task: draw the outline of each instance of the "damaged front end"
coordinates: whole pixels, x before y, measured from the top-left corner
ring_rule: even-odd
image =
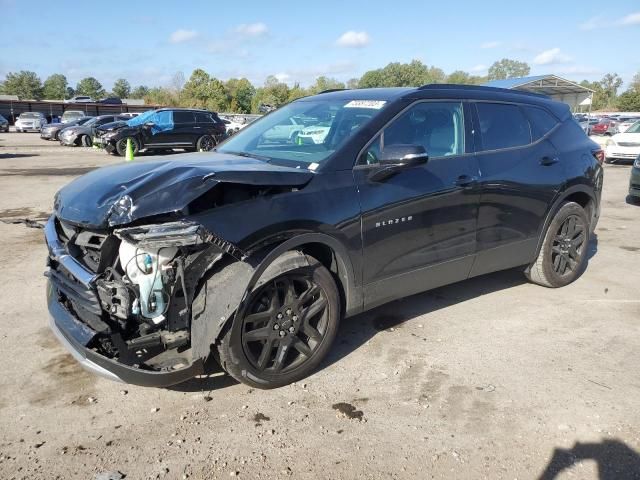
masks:
[[[179,383],[203,372],[203,362],[209,354],[201,349],[195,355],[191,343],[192,303],[200,280],[207,271],[226,254],[237,260],[243,260],[242,252],[197,224],[181,221],[100,231],[86,230],[52,216],[45,227],[46,242],[49,248],[47,297],[53,331],[85,368],[114,380],[146,386],[166,386]]]

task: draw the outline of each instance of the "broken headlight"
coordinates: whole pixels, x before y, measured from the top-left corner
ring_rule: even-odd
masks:
[[[150,246],[155,248],[162,247],[172,247],[193,245],[197,245],[204,242],[204,230],[199,224],[183,221],[174,222],[119,229],[114,232],[119,238],[133,244],[140,246]]]
[[[108,216],[109,225],[114,226],[114,225],[130,223],[132,220],[132,214],[135,209],[132,198],[127,195],[123,195],[111,206]]]

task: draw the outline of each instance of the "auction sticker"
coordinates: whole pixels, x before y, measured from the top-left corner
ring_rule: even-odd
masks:
[[[352,100],[343,107],[346,108],[358,108],[377,109],[381,109],[386,103],[386,101],[368,100]]]

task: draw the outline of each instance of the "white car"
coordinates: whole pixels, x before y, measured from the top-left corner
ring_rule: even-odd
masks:
[[[93,99],[89,96],[74,96],[74,97],[70,99],[64,100],[64,103],[94,103],[94,99]]]
[[[23,112],[17,117],[15,124],[15,128],[17,132],[36,131],[40,131],[42,127],[47,125],[47,120],[44,114],[40,112]]]
[[[606,141],[605,156],[607,162],[614,162],[617,160],[635,160],[640,154],[640,121],[637,121],[628,128],[625,132],[616,134]]]
[[[87,116],[85,112],[78,110],[68,110],[63,113],[63,114],[61,118],[61,123],[67,123],[75,121],[86,116]]]
[[[622,117],[618,119],[618,123],[617,125],[618,129],[618,133],[623,133],[635,123],[640,120],[640,117]]]

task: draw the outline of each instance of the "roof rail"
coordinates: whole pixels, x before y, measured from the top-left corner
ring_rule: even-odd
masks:
[[[504,93],[518,94],[536,97],[537,98],[550,98],[546,95],[540,94],[533,92],[511,89],[477,85],[447,84],[426,84],[418,87],[418,90],[432,90],[430,89],[450,90],[454,89],[457,90],[480,91],[488,91],[486,90],[498,91]]]

